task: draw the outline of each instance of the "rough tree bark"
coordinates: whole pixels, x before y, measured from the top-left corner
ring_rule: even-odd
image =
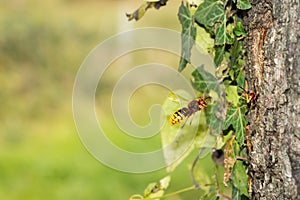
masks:
[[[246,43],[248,60],[246,68],[247,80],[252,91],[256,90],[260,94],[253,110],[249,112],[248,116],[250,123],[250,140],[252,144],[252,150],[250,157],[249,173],[252,178],[252,199],[300,199],[300,141],[299,120],[300,106],[299,99],[300,89],[299,85],[300,49],[300,5],[299,0],[265,0],[261,1],[251,2],[253,7],[247,14],[244,20],[247,31],[249,35]]]

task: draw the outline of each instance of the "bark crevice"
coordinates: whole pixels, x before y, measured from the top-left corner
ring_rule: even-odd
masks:
[[[300,46],[300,14],[299,1],[295,0],[273,1],[259,1],[252,4],[252,9],[247,13],[244,22],[248,35],[246,43],[247,47],[247,56],[246,77],[251,90],[260,93],[255,108],[248,113],[251,133],[249,138],[252,144],[253,150],[250,154],[250,160],[249,173],[252,178],[252,199],[300,199],[300,145],[299,120],[300,106],[299,99],[300,91],[299,82]]]

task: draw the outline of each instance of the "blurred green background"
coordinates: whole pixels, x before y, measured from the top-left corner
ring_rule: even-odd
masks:
[[[0,90],[0,199],[18,200],[61,199],[128,199],[131,194],[142,193],[149,182],[155,181],[165,176],[165,170],[146,174],[128,174],[117,171],[103,165],[91,156],[80,141],[74,123],[72,113],[72,88],[77,71],[84,59],[93,48],[102,41],[115,34],[137,27],[147,27],[151,26],[168,28],[180,31],[180,26],[177,17],[177,11],[180,4],[179,0],[169,1],[167,6],[157,10],[149,10],[141,21],[135,22],[128,22],[124,13],[134,11],[144,1],[138,0],[48,0],[43,1],[33,0],[14,0],[6,1],[2,0],[0,8]],[[142,125],[150,121],[145,114],[152,102],[162,102],[168,92],[154,86],[145,88],[133,96],[132,117]],[[97,99],[109,103],[110,94],[109,90],[124,70],[128,70],[129,66],[122,67],[122,59],[110,67],[102,84],[103,88],[97,91]],[[176,68],[179,58],[163,53],[159,56],[150,51],[145,53],[136,52],[130,65],[143,64],[149,61],[168,64]],[[107,115],[102,123],[110,132],[110,137],[115,140],[118,145],[128,148],[128,150],[142,149],[145,147],[132,144],[124,137],[113,122],[111,115]],[[173,179],[173,190],[190,186],[190,181],[187,166],[177,169],[178,176]],[[161,144],[158,137],[147,148],[157,148]],[[97,107],[99,114],[106,112],[100,103]],[[152,95],[161,90],[162,94],[157,100],[157,95]],[[178,196],[170,199],[179,199]]]

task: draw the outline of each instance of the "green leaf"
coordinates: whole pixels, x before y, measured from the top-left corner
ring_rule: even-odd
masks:
[[[231,177],[231,180],[235,188],[237,188],[240,192],[240,196],[243,195],[249,197],[248,190],[248,180],[247,167],[242,163],[244,162],[237,160],[239,161],[236,161]]]
[[[214,62],[217,68],[221,63],[222,63],[225,49],[225,45],[216,45],[215,48],[215,53]]]
[[[232,198],[235,200],[241,200],[241,195],[239,189],[238,189],[234,187],[232,187]]]
[[[244,71],[241,70],[238,75],[236,79],[237,84],[238,88],[238,91],[242,90],[241,89],[238,87],[244,88],[245,82],[245,75]],[[244,91],[240,91],[242,92]]]
[[[247,37],[247,35],[245,31],[241,22],[239,20],[236,24],[236,25],[233,31],[234,31],[235,36],[240,37]]]
[[[166,176],[166,177],[162,179],[157,183],[152,183],[148,184],[147,188],[144,190],[144,194],[145,200],[149,199],[154,200],[159,200],[161,196],[162,197],[165,192],[165,191],[168,187],[170,182],[170,176]]]
[[[238,0],[237,3],[237,8],[241,10],[246,10],[251,8],[251,5],[249,1],[247,0]]]
[[[179,8],[178,17],[180,22],[182,26],[181,41],[182,45],[181,46],[181,57],[179,65],[179,71],[181,71],[186,67],[187,63],[190,63],[191,51],[192,48],[195,42],[196,36],[196,29],[194,25],[193,16],[192,16],[188,7],[188,4],[184,5],[183,1],[181,5]]]
[[[200,51],[204,51],[204,53],[211,54],[212,54],[214,47],[214,39],[212,39],[210,34],[202,27],[198,26],[196,26],[197,32],[196,40],[197,46],[195,47],[199,47],[201,48]]]
[[[233,144],[234,156],[236,160],[236,156],[240,156],[241,151],[241,147],[237,141],[238,140],[234,140],[232,144]]]
[[[202,93],[208,93],[208,91],[213,90],[217,92],[218,94],[220,91],[220,85],[218,81],[212,74],[208,72],[204,69],[204,65],[202,65],[195,70],[194,70],[192,74],[193,78],[192,84],[196,90]]]
[[[209,28],[210,30],[214,32],[215,30],[215,45],[217,45],[232,44],[234,40],[230,33],[232,32],[227,28],[227,17],[225,11],[224,5],[222,1],[212,0],[206,0],[201,4],[200,5],[195,13],[195,20],[200,24],[204,25],[204,26]]]
[[[239,144],[243,146],[245,137],[244,139],[246,133],[246,129],[245,129],[247,122],[246,116],[246,112],[247,106],[245,105],[238,107],[240,106],[231,106],[233,105],[229,106],[225,123],[225,129],[228,129],[229,126],[232,125],[235,131],[236,138]]]
[[[242,59],[241,55],[243,55],[243,53],[242,42],[240,42],[236,40],[232,46],[230,50],[230,67],[234,66],[234,64],[237,68],[242,67],[239,64],[239,59]],[[240,71],[239,68],[238,71]]]
[[[224,15],[221,20],[221,21],[220,25],[217,26],[216,35],[215,43],[216,45],[233,44],[234,40],[230,33],[231,33],[227,26],[227,20],[226,15]]]
[[[213,0],[206,0],[201,4],[200,5],[195,13],[195,19],[198,23],[203,25],[206,27],[212,27],[216,24],[215,23],[223,21],[225,15],[224,6],[222,2],[221,1]]]
[[[208,106],[205,111],[206,115],[207,122],[207,126],[209,126],[210,134],[216,136],[221,134],[224,127],[224,119],[222,110],[224,110],[223,106],[221,106],[220,102],[216,102],[216,103],[208,105]]]
[[[126,13],[126,15],[129,21],[133,20],[134,18],[137,22],[137,20],[141,19],[149,8],[154,8],[158,9],[162,6],[165,6],[168,0],[149,0],[144,3],[136,10],[132,13]]]
[[[227,87],[226,90],[226,97],[227,101],[231,103],[232,105],[237,106],[239,102],[240,96],[238,94],[238,88],[237,86],[233,86],[231,85]]]
[[[242,47],[243,46],[241,41],[235,41],[235,42],[230,50],[229,63],[230,68],[229,75],[232,81],[235,81],[239,84],[237,85],[243,85],[244,80],[242,80],[246,77],[243,75],[244,71],[243,68],[245,64],[245,58],[242,56],[244,55]],[[242,87],[244,86],[240,86]]]
[[[221,94],[223,90],[222,87],[217,79],[210,73],[206,71],[203,66],[198,67],[192,74],[193,78],[192,84],[196,90],[202,93],[207,94],[212,98],[214,102],[208,104],[208,106],[205,110],[207,122],[208,127],[209,125],[210,133],[213,135],[219,135],[222,131],[223,127],[223,123],[225,119],[226,114],[226,107],[224,104],[225,100],[222,100]]]

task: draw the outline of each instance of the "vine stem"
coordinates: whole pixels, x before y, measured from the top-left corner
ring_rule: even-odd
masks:
[[[149,198],[146,199],[149,200],[154,200],[160,198],[164,198],[176,195],[177,194],[183,193],[191,190],[195,190],[196,189],[195,186],[189,186],[191,187],[184,188],[180,190],[167,194],[159,197]]]

